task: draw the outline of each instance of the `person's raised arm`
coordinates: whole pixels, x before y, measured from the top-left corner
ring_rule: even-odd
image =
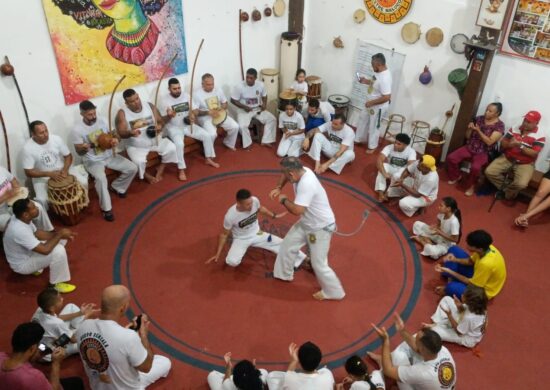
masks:
[[[146,314],[142,314],[141,321],[141,325],[138,332],[141,342],[143,346],[147,351],[147,356],[143,362],[139,366],[135,367],[139,372],[147,373],[151,370],[153,363],[154,356],[148,339],[148,330],[150,323]]]
[[[396,313],[394,313],[395,323],[396,330],[399,332],[404,341],[408,344],[411,349],[417,352],[418,352],[416,341],[413,335],[410,334],[405,328],[404,322],[403,321],[401,317]]]
[[[290,359],[289,364],[287,370],[288,371],[294,372],[295,371],[297,367],[299,362],[298,355],[298,347],[296,343],[291,343],[289,346],[289,351]]]
[[[389,336],[385,328],[379,328],[375,326],[377,325],[371,324],[374,329],[382,340],[382,350],[380,362],[382,370],[384,375],[397,381],[398,379],[398,372],[397,367],[394,366],[391,358],[391,354]]]
[[[276,198],[280,195],[282,188],[287,184],[288,180],[285,174],[281,174],[278,183],[276,187],[270,191],[269,195],[270,199],[274,200]]]
[[[224,356],[225,366],[225,371],[223,381],[230,379],[230,378],[232,374],[232,363],[231,358],[232,354],[231,352],[227,352]]]

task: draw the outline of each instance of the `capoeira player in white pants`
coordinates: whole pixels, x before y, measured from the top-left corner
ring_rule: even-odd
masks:
[[[302,152],[302,144],[305,137],[304,133],[305,131],[305,124],[303,116],[297,111],[294,102],[286,104],[285,111],[279,114],[279,127],[283,134],[278,147],[277,154],[280,157],[290,156],[295,157],[299,157]]]
[[[429,206],[437,199],[439,180],[435,159],[429,155],[424,155],[421,160],[407,166],[398,180],[393,180],[387,192],[387,196],[391,198],[398,197],[402,197],[399,202],[400,209],[409,217],[413,216],[420,208]]]
[[[344,298],[345,292],[339,279],[328,263],[328,255],[332,235],[336,227],[334,214],[332,210],[325,190],[316,176],[309,168],[304,168],[297,157],[286,157],[281,161],[282,175],[276,188],[271,191],[269,195],[273,199],[278,197],[279,202],[285,206],[290,213],[301,217],[299,221],[294,224],[283,240],[280,251],[277,256],[274,268],[274,277],[287,281],[293,281],[294,267],[300,248],[307,244],[309,248],[311,265],[322,289],[314,294],[314,298],[319,300],[330,299],[339,300]],[[293,202],[285,194],[281,193],[282,189],[287,182],[293,183],[296,196]]]
[[[372,80],[360,76],[359,83],[369,85],[365,106],[366,110],[362,112],[356,133],[355,142],[360,143],[367,142],[367,154],[373,154],[379,143],[381,120],[386,113],[390,103],[392,86],[392,75],[386,65],[386,60],[383,54],[379,53],[372,56],[371,65],[374,71],[375,75]]]
[[[308,154],[315,162],[315,173],[319,174],[323,173],[329,168],[337,174],[340,174],[346,164],[355,159],[354,146],[354,134],[353,129],[347,125],[345,117],[341,114],[336,114],[332,121],[324,124],[307,132],[302,146],[304,150],[308,149],[311,141],[311,148]],[[321,152],[329,158],[326,162],[321,164]],[[310,141],[311,137],[314,140]]]
[[[273,114],[266,110],[267,98],[267,91],[264,86],[263,82],[257,80],[257,71],[251,67],[246,73],[246,80],[237,85],[231,95],[231,103],[237,107],[237,119],[240,129],[242,140],[243,148],[249,148],[252,143],[249,127],[250,123],[253,118],[257,120],[264,125],[263,133],[261,141],[261,145],[269,146],[276,141],[276,119]]]
[[[236,197],[237,202],[229,208],[224,218],[223,229],[222,233],[220,234],[216,254],[207,260],[206,264],[213,262],[217,262],[230,233],[234,239],[226,258],[226,263],[230,266],[235,267],[239,265],[249,247],[255,247],[267,250],[277,254],[281,243],[283,241],[280,237],[261,231],[258,222],[258,214],[260,213],[274,219],[283,217],[287,212],[277,214],[260,205],[259,199],[251,195],[250,191],[246,189],[242,189],[237,192]],[[296,255],[294,263],[294,267],[299,267],[307,255],[301,252]]]
[[[169,94],[163,97],[160,104],[160,111],[167,114],[163,118],[168,135],[176,147],[177,163],[179,171],[179,180],[187,180],[185,173],[186,165],[184,158],[184,136],[193,138],[202,142],[206,164],[219,169],[219,164],[215,162],[214,140],[206,130],[196,124],[190,125],[184,122],[185,117],[191,122],[195,121],[194,113],[189,114],[192,110],[198,109],[199,105],[194,102],[192,108],[189,107],[190,103],[190,95],[186,92],[182,92],[181,86],[179,82],[176,78],[171,78],[168,82],[168,86]]]
[[[197,119],[200,126],[206,130],[214,142],[217,137],[217,129],[212,118],[216,118],[225,111],[225,118],[222,123],[218,125],[222,127],[226,133],[223,143],[228,149],[235,150],[235,145],[239,131],[239,126],[237,122],[229,116],[228,109],[228,101],[223,91],[219,88],[215,86],[214,78],[211,74],[207,73],[202,76],[202,86],[194,91],[193,100],[196,101],[199,108],[196,113]]]
[[[131,161],[135,163],[138,167],[139,178],[147,180],[151,184],[160,181],[163,177],[164,168],[167,163],[177,163],[176,148],[173,142],[164,137],[159,140],[157,135],[161,132],[163,121],[158,109],[153,104],[149,103],[143,105],[139,96],[135,90],[128,89],[123,92],[123,96],[126,106],[118,111],[115,120],[115,126],[118,133],[121,138],[126,139],[126,150]],[[155,177],[146,172],[147,156],[150,151],[156,151],[161,157],[161,163],[157,169]]]
[[[378,172],[375,183],[375,190],[378,195],[378,200],[382,202],[388,200],[386,196],[387,181],[393,179],[395,181],[399,179],[406,167],[416,161],[416,151],[409,146],[410,142],[410,137],[404,133],[400,133],[395,136],[395,142],[383,148],[377,160],[377,166]]]
[[[61,181],[69,175],[73,175],[85,191],[87,198],[88,188],[88,175],[82,166],[72,166],[73,158],[67,146],[59,136],[53,134],[49,134],[49,130],[44,122],[38,120],[30,123],[29,127],[31,131],[31,138],[27,140],[23,148],[23,168],[27,177],[31,177],[36,197],[36,201],[40,202],[44,209],[48,210],[48,181],[51,179],[55,181]]]
[[[32,222],[38,215],[38,209],[35,204],[27,198],[18,200],[13,205],[13,215],[10,220],[3,237],[4,252],[11,269],[15,272],[23,275],[40,274],[44,268],[49,267],[49,281],[60,293],[67,293],[72,291],[77,287],[67,282],[71,279],[66,250],[64,246],[67,239],[73,239],[75,235],[71,230],[64,228],[54,232],[47,232],[37,229]]]

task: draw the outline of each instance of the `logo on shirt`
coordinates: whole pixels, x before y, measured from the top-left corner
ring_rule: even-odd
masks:
[[[450,362],[445,362],[441,364],[440,364],[438,368],[438,378],[441,385],[446,388],[446,387],[450,387],[454,382],[455,378],[455,370],[454,365]]]
[[[297,127],[297,123],[288,121],[283,121],[283,127],[287,129],[288,130],[296,130],[298,126]]]
[[[339,137],[333,133],[330,133],[328,138],[329,138],[330,141],[333,142],[340,144],[342,143],[343,139]]]
[[[238,223],[238,227],[240,228],[244,228],[256,222],[257,220],[258,215],[258,211],[257,211],[248,217],[242,220]]]
[[[52,170],[56,168],[59,157],[57,154],[49,150],[45,150],[47,151],[42,152],[39,157],[42,163],[42,165],[48,169],[52,169]]]
[[[209,110],[213,110],[221,108],[220,107],[219,100],[217,96],[213,96],[206,99],[205,100],[206,106],[207,106]]]
[[[152,116],[147,117],[129,121],[130,128],[133,130],[140,129],[153,125],[154,125],[154,121]]]
[[[90,332],[82,336],[83,338],[80,344],[80,353],[81,357],[89,368],[97,371],[100,373],[107,371],[109,367],[109,360],[106,348],[108,344],[104,338],[100,334]]]
[[[185,102],[177,104],[176,104],[172,106],[172,110],[177,113],[183,113],[189,111],[189,102]]]
[[[258,103],[258,98],[246,98],[245,100],[245,104],[249,106],[256,106]]]
[[[393,156],[390,159],[390,165],[401,167],[402,167],[406,166],[407,162],[407,159],[402,158]]]

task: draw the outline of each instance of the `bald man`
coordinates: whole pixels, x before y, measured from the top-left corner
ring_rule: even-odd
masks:
[[[92,389],[143,389],[160,379],[167,376],[171,367],[171,361],[166,357],[153,354],[148,338],[149,320],[145,314],[137,317],[123,328],[119,323],[125,316],[130,304],[130,291],[123,285],[112,285],[103,290],[101,301],[101,313],[99,319],[87,320],[82,323],[75,333],[81,357]]]

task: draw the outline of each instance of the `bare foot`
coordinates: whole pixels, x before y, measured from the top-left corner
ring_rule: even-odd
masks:
[[[164,163],[160,164],[157,170],[155,178],[156,176],[157,181],[161,181],[163,178],[163,173],[165,168],[165,164]]]
[[[319,291],[313,294],[313,298],[317,300],[321,301],[326,299],[323,293],[322,294],[322,290]]]
[[[369,357],[373,360],[381,367],[381,355],[377,354],[373,352],[368,351],[367,354],[368,358]]]
[[[376,150],[374,149],[367,149],[365,153],[367,154],[371,154],[375,153]]]
[[[268,148],[272,148],[272,144],[265,143],[261,143],[261,146],[268,147]]]
[[[320,174],[322,173],[320,164],[316,163],[314,170],[314,171],[316,174]]]
[[[436,326],[436,324],[432,323],[426,323],[422,322],[421,325],[422,328],[432,328]]]
[[[475,188],[476,187],[472,186],[466,190],[465,193],[466,196],[472,196],[474,193]]]
[[[444,296],[445,294],[445,286],[437,286],[434,290],[436,294],[441,295],[439,296]]]
[[[381,202],[387,202],[388,200],[387,196],[386,196],[385,192],[381,191],[377,191],[378,195],[378,201]]]
[[[149,184],[154,184],[158,182],[157,178],[148,173],[145,173],[144,178]]]
[[[236,151],[236,148],[226,145],[228,144],[223,143],[224,146],[228,149],[232,151]]]
[[[182,181],[186,181],[187,179],[186,175],[184,170],[179,170],[178,179],[178,180]]]
[[[411,240],[420,244],[422,244],[421,239],[421,237],[420,236],[416,236],[414,235],[409,237]]]
[[[210,158],[207,158],[206,160],[206,164],[211,166],[215,168],[219,168],[221,166]]]

